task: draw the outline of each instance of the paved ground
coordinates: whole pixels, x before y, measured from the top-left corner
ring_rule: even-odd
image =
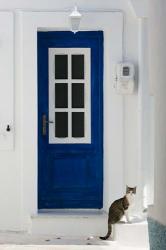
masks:
[[[0,250],[55,250],[149,250],[146,248],[141,248],[122,246],[118,245],[115,241],[108,240],[110,241],[102,241],[96,237],[83,238],[65,237],[59,237],[52,235],[53,236],[47,235],[40,236],[38,235],[34,235],[19,233],[0,233]]]
[[[119,246],[97,246],[99,247],[93,246],[71,246],[61,246],[52,246],[34,245],[30,245],[26,246],[24,245],[20,246],[12,245],[2,245],[4,246],[0,246],[0,250],[149,250],[145,248],[142,248],[129,247]]]
[[[68,245],[75,245],[80,246],[93,245],[97,246],[98,245],[104,246],[113,245],[116,243],[110,240],[108,241],[103,241],[96,237],[62,237],[51,235],[35,235],[20,233],[0,233],[0,245],[2,244],[6,244],[27,245],[63,245],[61,246]]]

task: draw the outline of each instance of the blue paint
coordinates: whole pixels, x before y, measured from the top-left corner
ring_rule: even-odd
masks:
[[[82,32],[74,33],[65,31],[63,32],[38,32],[38,209],[46,208],[48,209],[55,208],[102,208],[103,204],[103,31]],[[62,48],[66,47],[67,48],[91,48],[91,132],[91,144],[48,144],[48,135],[44,137],[42,135],[42,115],[46,114],[48,118],[48,48],[52,48]]]
[[[153,250],[165,250],[166,248],[166,226],[165,226],[161,224],[155,220],[151,218],[148,218],[148,225],[149,233],[150,249]]]

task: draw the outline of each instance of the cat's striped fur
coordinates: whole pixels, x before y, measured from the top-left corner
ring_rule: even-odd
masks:
[[[132,188],[128,187],[126,189],[126,195],[124,197],[117,200],[113,202],[109,209],[108,222],[108,231],[106,236],[102,237],[99,238],[103,240],[104,240],[108,239],[112,232],[112,225],[120,221],[124,214],[125,214],[125,210],[127,210],[128,209],[130,204],[129,203],[128,194],[132,194],[131,195],[136,193],[136,188]]]

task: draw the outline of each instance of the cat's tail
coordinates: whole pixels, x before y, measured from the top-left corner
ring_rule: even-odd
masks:
[[[112,225],[110,224],[108,224],[108,232],[106,236],[102,237],[100,237],[100,239],[105,240],[107,240],[110,236],[112,232]]]

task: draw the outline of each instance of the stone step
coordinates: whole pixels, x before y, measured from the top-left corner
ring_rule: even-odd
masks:
[[[107,215],[105,212],[99,211],[71,211],[65,211],[57,210],[56,212],[50,213],[45,212],[32,216],[32,221],[31,230],[30,230],[32,234],[49,234],[63,236],[72,236],[76,237],[91,236],[99,236],[104,234],[107,229]]]
[[[63,238],[64,237],[70,237],[70,239],[79,237],[84,237],[84,239],[94,236],[97,240],[99,236],[104,236],[107,231],[107,214],[100,211],[94,211],[88,212],[90,211],[85,212],[79,211],[78,212],[72,211],[66,213],[61,211],[56,211],[56,213],[42,213],[32,216],[32,223],[30,231],[32,235],[44,235],[46,234]],[[131,224],[125,223],[121,223],[114,225],[113,232],[113,240],[124,247],[130,247],[148,248],[149,244],[148,233],[148,228],[147,221],[136,222]],[[104,243],[103,241],[99,240],[99,241]],[[105,241],[106,242],[110,241]]]
[[[124,245],[136,247],[147,247],[149,246],[148,227],[147,221],[142,221],[135,223],[128,224],[130,223],[118,224],[115,225],[114,234],[114,240],[116,240],[119,244]]]

